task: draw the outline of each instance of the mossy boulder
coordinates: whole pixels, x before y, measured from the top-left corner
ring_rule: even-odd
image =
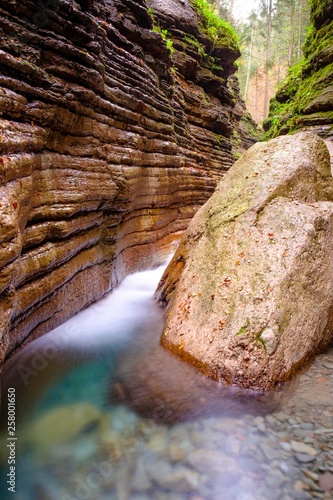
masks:
[[[160,283],[157,293],[159,301],[167,305],[165,326],[161,343],[177,355],[193,364],[210,377],[225,383],[251,389],[269,390],[290,378],[331,342],[333,327],[333,267],[331,255],[333,240],[333,182],[330,172],[330,156],[324,142],[316,134],[300,133],[293,136],[280,137],[267,143],[257,143],[240,158],[228,172],[213,195],[194,217]]]

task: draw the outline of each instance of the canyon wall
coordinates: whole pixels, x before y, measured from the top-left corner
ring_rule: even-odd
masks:
[[[205,20],[199,16],[187,0],[149,1],[149,8],[144,0],[107,0],[75,2],[71,0],[8,0],[0,2],[0,113],[0,362],[26,340],[45,333],[108,292],[129,272],[156,264],[164,259],[197,210],[213,192],[217,182],[239,154],[251,144],[248,131],[253,126],[239,98],[234,62],[240,54],[234,43],[214,46],[203,31]]]
[[[329,139],[333,137],[333,0],[311,0],[311,26],[303,50],[304,57],[301,61],[290,69],[288,77],[282,84],[275,97],[271,100],[269,115],[263,125],[270,138],[298,130],[309,130],[316,133],[322,137]]]

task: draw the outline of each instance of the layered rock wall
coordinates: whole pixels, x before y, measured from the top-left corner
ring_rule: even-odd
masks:
[[[110,290],[127,272],[158,263],[169,252],[174,239],[181,234],[200,205],[202,205],[214,190],[217,181],[234,161],[233,144],[242,148],[249,144],[241,123],[243,108],[237,103],[237,84],[227,81],[234,71],[233,62],[239,54],[233,47],[214,55],[214,61],[220,65],[214,77],[214,68],[201,68],[199,54],[192,48],[192,57],[184,41],[181,52],[175,41],[174,62],[161,34],[153,30],[152,7],[156,8],[155,20],[164,15],[162,23],[174,23],[175,39],[183,40],[187,29],[200,38],[203,44],[209,44],[204,35],[200,32],[198,16],[188,2],[172,0],[193,19],[188,29],[186,21],[176,24],[167,8],[170,2],[164,2],[165,14],[162,7],[153,6],[148,9],[144,0],[73,1],[71,0],[16,0],[0,1],[0,361],[29,336],[30,339],[51,329]]]
[[[275,98],[271,99],[269,117],[264,123],[264,128],[271,137],[299,130],[310,130],[325,138],[333,138],[333,0],[311,0],[311,19],[312,25],[303,49],[304,57],[300,62],[289,70],[289,75],[278,91]]]

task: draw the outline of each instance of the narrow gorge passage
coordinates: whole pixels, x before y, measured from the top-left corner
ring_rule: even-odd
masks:
[[[15,387],[17,397],[17,498],[25,500],[47,499],[54,500],[92,499],[107,500],[131,499],[181,500],[197,498],[221,500],[221,490],[225,499],[246,498],[252,500],[299,498],[312,498],[312,491],[322,491],[318,482],[321,471],[333,466],[333,449],[326,444],[333,436],[331,417],[333,409],[332,400],[333,349],[318,357],[309,370],[290,386],[277,393],[264,397],[249,392],[226,388],[202,376],[191,367],[175,358],[158,345],[163,325],[162,313],[152,297],[164,267],[128,276],[115,291],[53,331],[28,345],[14,356],[3,368],[2,397],[6,397],[6,386]],[[2,479],[5,485],[6,451],[2,446],[1,463]],[[2,415],[2,438],[7,427]],[[12,498],[8,492],[2,498]]]

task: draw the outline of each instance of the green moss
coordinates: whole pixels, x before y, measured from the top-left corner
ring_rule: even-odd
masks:
[[[152,31],[153,31],[160,34],[166,45],[166,46],[170,53],[171,56],[175,51],[173,44],[172,38],[167,29],[162,29],[160,25],[157,17],[156,14],[152,8],[148,7],[147,11],[151,17],[153,24]]]
[[[266,344],[263,338],[259,335],[257,337],[257,341],[262,344],[266,352],[267,349]]]
[[[191,35],[188,35],[184,36],[184,42],[196,49],[198,53],[201,57],[206,57],[207,55],[205,51],[205,47],[193,36]]]
[[[333,78],[333,62],[306,77],[305,78],[302,69],[302,65],[290,68],[288,76],[282,87],[277,91],[277,97],[286,100],[286,102],[278,102],[276,98],[271,101],[269,116],[264,125],[264,129],[268,130],[264,138],[275,137],[283,132],[293,132],[301,121],[302,117],[306,118],[306,109],[309,104],[322,94],[323,91],[332,84]]]
[[[241,335],[245,333],[249,325],[249,319],[247,319],[246,324],[242,326],[236,334],[237,336]]]
[[[175,51],[175,50],[173,46],[173,42],[169,33],[168,30],[164,29],[160,29],[162,28],[157,24],[155,23],[154,22],[152,31],[159,33],[165,42],[168,50],[169,50],[171,56]]]
[[[333,28],[333,20],[330,20],[318,30],[313,25],[309,28],[303,51],[304,57],[298,64],[290,68],[287,77],[277,91],[275,98],[271,100],[269,114],[263,125],[266,132],[262,138],[264,140],[283,134],[292,133],[305,123],[325,122],[329,124],[332,120],[326,103],[320,99],[324,91],[332,86],[333,78],[333,64],[331,56],[333,48],[332,32]],[[311,0],[312,11],[311,16],[313,21],[322,14],[327,6],[327,0]]]
[[[208,100],[206,95],[204,91],[202,91],[201,94],[202,101],[207,105],[210,106],[212,105],[210,101]]]
[[[207,37],[215,47],[222,47],[226,46],[237,50],[238,48],[239,38],[232,26],[219,16],[215,11],[214,6],[210,4],[205,0],[192,0],[193,3],[197,11],[200,15],[202,19],[202,29]]]

